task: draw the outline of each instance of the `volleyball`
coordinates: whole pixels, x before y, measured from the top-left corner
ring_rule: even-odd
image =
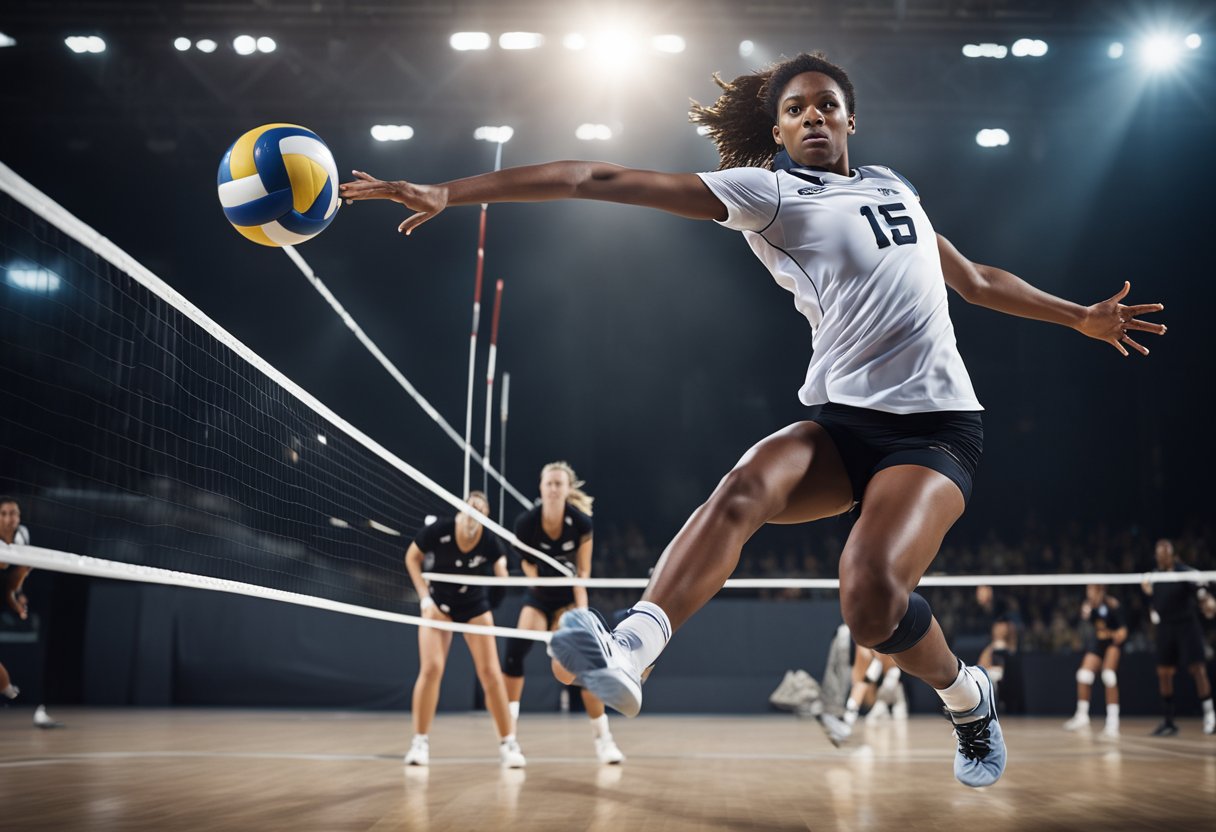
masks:
[[[271,123],[250,130],[236,140],[222,157],[217,177],[219,198],[227,219],[239,233],[258,244],[274,247],[304,243],[324,230],[335,216],[339,205],[337,168],[331,152],[316,134],[296,124]]]

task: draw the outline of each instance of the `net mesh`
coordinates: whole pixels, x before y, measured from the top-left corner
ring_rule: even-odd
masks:
[[[447,504],[264,372],[188,309],[181,308],[6,192],[0,192],[0,352],[0,387],[5,393],[0,415],[0,491],[17,497],[36,532],[37,545],[113,560],[233,580],[385,610],[398,610],[414,596],[402,567],[402,554],[429,514],[452,513]]]

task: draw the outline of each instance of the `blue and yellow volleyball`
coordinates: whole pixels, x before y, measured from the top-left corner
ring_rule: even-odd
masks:
[[[337,168],[330,150],[315,133],[299,125],[272,122],[244,133],[221,158],[218,174],[219,198],[226,217],[239,233],[256,243],[274,247],[299,244],[319,234],[333,220],[339,205]]]

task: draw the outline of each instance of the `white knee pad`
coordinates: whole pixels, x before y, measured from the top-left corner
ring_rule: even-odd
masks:
[[[1085,668],[1080,668],[1076,673],[1076,681],[1081,684],[1088,685],[1092,685],[1096,679],[1094,672]]]
[[[877,684],[882,677],[883,673],[883,664],[880,658],[875,657],[869,665],[865,673],[865,680],[872,684]]]
[[[1101,673],[1101,678],[1105,687],[1109,688],[1113,688],[1117,686],[1117,672],[1112,669],[1104,669]]]

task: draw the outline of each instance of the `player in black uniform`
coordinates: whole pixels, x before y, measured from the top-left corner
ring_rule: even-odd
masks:
[[[578,577],[589,577],[591,572],[592,540],[591,497],[583,492],[571,466],[562,460],[543,466],[540,483],[541,503],[520,515],[515,524],[515,533],[519,540],[560,562]],[[530,587],[517,623],[519,629],[549,631],[554,630],[562,613],[570,608],[588,608],[586,587]],[[597,757],[602,764],[619,764],[625,759],[611,736],[603,703],[584,689],[582,699],[593,728]],[[517,719],[524,683],[524,659],[534,643],[530,640],[507,639],[504,667],[507,691],[512,715]],[[557,570],[525,551],[520,550],[522,568],[528,577],[562,577]]]
[[[1151,734],[1155,736],[1171,736],[1179,732],[1174,722],[1174,678],[1180,658],[1184,661],[1194,681],[1203,709],[1203,729],[1206,734],[1216,734],[1216,711],[1213,707],[1212,689],[1206,672],[1202,628],[1198,613],[1200,604],[1204,615],[1210,618],[1216,616],[1216,601],[1209,592],[1207,585],[1188,582],[1168,582],[1155,585],[1149,575],[1142,584],[1144,590],[1150,597],[1152,622],[1157,625],[1158,677],[1164,712],[1163,722]],[[1177,561],[1172,541],[1161,539],[1156,544],[1155,557],[1158,570],[1164,572],[1197,571]]]
[[[1107,594],[1105,585],[1091,584],[1086,587],[1086,598],[1081,607],[1081,620],[1093,622],[1093,631],[1087,635],[1082,662],[1076,674],[1078,697],[1076,712],[1064,725],[1065,730],[1074,731],[1089,727],[1090,698],[1097,671],[1101,666],[1101,679],[1105,688],[1106,714],[1103,736],[1112,739],[1119,737],[1119,695],[1117,683],[1117,673],[1122,647],[1128,635],[1118,600]]]
[[[493,626],[491,598],[486,587],[437,582],[429,585],[422,575],[424,571],[507,577],[506,557],[496,541],[473,516],[462,513],[453,518],[442,518],[425,527],[406,551],[405,564],[420,599],[422,617],[429,619]],[[424,766],[429,764],[429,728],[436,711],[443,672],[454,633],[422,625],[419,629],[420,670],[413,692],[412,706],[415,735],[404,764]],[[492,635],[464,633],[466,640],[500,738],[500,759],[504,768],[523,768],[526,763],[515,737],[495,640]],[[489,514],[489,503],[483,492],[470,492],[467,502],[483,514]]]

